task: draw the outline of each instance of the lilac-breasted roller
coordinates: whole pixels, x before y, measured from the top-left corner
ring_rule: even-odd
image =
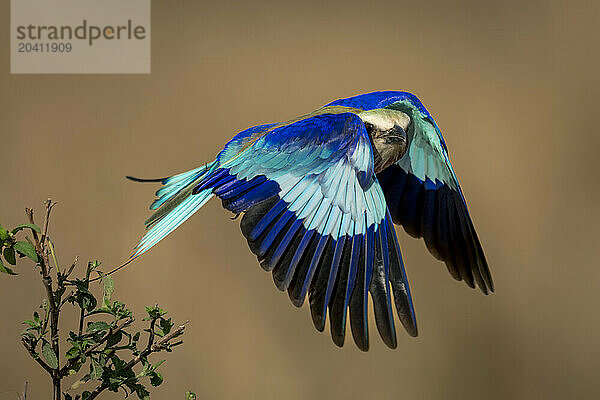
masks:
[[[411,236],[423,238],[432,255],[445,263],[451,275],[486,294],[494,290],[491,275],[462,192],[450,162],[444,140],[434,119],[415,95],[406,92],[382,91],[336,100],[310,113],[286,122],[255,126],[239,133],[225,145],[214,161],[195,169],[160,180],[163,184],[150,208],[156,210],[146,222],[147,231],[135,249],[134,258],[144,253],[174,230],[215,195],[222,200],[223,207],[235,214],[243,213],[241,228],[250,248],[264,269],[271,272],[277,288],[288,293],[293,304],[300,308],[308,294],[313,323],[319,331],[323,331],[328,310],[332,339],[338,347],[344,344],[347,310],[354,341],[361,350],[368,351],[368,296],[371,296],[377,329],[386,345],[395,349],[397,343],[392,306],[392,299],[401,322],[411,337],[417,335],[417,326],[408,282],[393,224],[402,225]]]

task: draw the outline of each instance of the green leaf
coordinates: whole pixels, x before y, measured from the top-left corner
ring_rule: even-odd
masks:
[[[16,227],[12,230],[13,235],[14,234],[23,229],[29,228],[37,232],[37,233],[41,233],[41,229],[36,225],[35,224],[25,223],[26,224],[21,224]]]
[[[145,389],[143,385],[136,385],[135,392],[139,399],[144,400],[149,400],[150,398],[150,393]]]
[[[42,355],[46,361],[49,366],[54,369],[58,369],[58,360],[56,355],[51,346],[48,342],[45,342],[42,347]]]
[[[39,326],[39,324],[31,320],[25,320],[27,321],[23,321],[23,325],[24,324],[30,325],[29,326],[34,328],[38,326]]]
[[[151,375],[150,380],[151,385],[155,387],[160,385],[163,381],[163,379],[162,375],[158,372],[155,372]]]
[[[5,273],[9,275],[17,275],[16,273],[9,268],[3,265],[2,261],[0,259],[0,272]]]
[[[66,357],[67,359],[71,359],[78,358],[80,355],[80,349],[75,347],[71,347],[66,353]]]
[[[98,322],[93,322],[88,325],[87,330],[88,333],[94,333],[99,331],[106,330],[110,329],[110,325],[105,322],[101,321],[96,321]]]
[[[15,251],[24,256],[26,256],[35,262],[39,262],[34,246],[30,243],[26,241],[18,241],[13,246]]]
[[[91,311],[97,306],[97,301],[92,293],[88,290],[86,282],[77,279],[72,282],[76,285],[77,290],[74,297],[74,301],[83,309],[87,311]]]
[[[88,262],[87,270],[86,272],[88,278],[92,272],[100,266],[100,262],[96,260],[97,261],[92,262]]]
[[[143,319],[145,321],[155,319],[157,319],[166,314],[167,312],[163,310],[157,305],[155,306],[146,306],[145,309],[149,316]]]
[[[186,391],[185,397],[186,395],[186,400],[196,400],[197,397],[195,393],[191,391]]]
[[[6,241],[10,238],[8,232],[4,229],[0,227],[0,242],[2,242]]]
[[[87,317],[97,314],[104,314],[113,315],[113,312],[110,310],[105,309],[107,308],[100,308],[95,310],[94,310],[86,314]]]
[[[3,253],[5,259],[8,263],[12,265],[16,265],[16,261],[15,252],[14,248],[10,247],[5,247]]]
[[[103,368],[101,364],[99,362],[92,358],[91,361],[91,367],[90,378],[92,379],[96,379],[101,377],[103,372]]]
[[[87,294],[83,293],[81,295],[81,302],[78,303],[84,310],[89,311],[93,310],[96,306],[97,305],[97,301],[95,297],[91,294]]]
[[[118,344],[122,339],[122,331],[120,331],[116,333],[111,335],[107,340],[107,344],[106,347],[112,347]]]
[[[103,302],[106,307],[110,307],[110,303],[111,297],[114,291],[114,282],[111,276],[106,275],[102,277],[102,279],[104,288],[103,293]]]
[[[166,335],[170,333],[171,329],[174,325],[174,324],[171,320],[171,318],[167,319],[162,318],[159,320],[159,324],[161,331],[162,329],[162,336]]]

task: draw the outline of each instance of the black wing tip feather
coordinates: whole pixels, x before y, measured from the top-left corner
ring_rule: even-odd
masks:
[[[325,303],[326,301],[326,291],[332,271],[332,263],[334,256],[334,252],[336,244],[331,238],[326,244],[323,253],[308,292],[312,320],[316,329],[321,332],[325,330],[327,308]]]
[[[418,337],[419,334],[417,326],[415,325],[413,330],[408,331],[408,334],[412,337]]]
[[[338,347],[343,347],[345,340],[347,304],[345,305],[347,285],[350,278],[348,268],[339,268],[331,298],[328,305],[329,311],[330,328],[332,339]],[[341,258],[340,265],[350,265],[354,238],[347,237],[345,241]]]
[[[367,293],[367,287],[370,283],[367,274],[366,253],[365,244],[361,248],[358,268],[354,288],[350,297],[349,306],[350,325],[353,338],[355,343],[360,350],[365,352],[369,350],[368,314],[368,298],[364,298]]]
[[[390,306],[386,292],[386,282],[381,279],[381,276],[375,275],[371,283],[370,293],[373,304],[376,326],[380,336],[385,344],[390,348],[393,349],[397,348],[397,339],[395,330],[393,313]]]
[[[324,332],[326,322],[326,318],[325,318],[312,310],[314,309],[311,306],[311,315],[314,327],[320,332]]]
[[[398,314],[400,321],[405,329],[409,336],[414,337],[418,337],[418,331],[417,322],[411,309],[407,305],[408,302],[406,292],[404,289],[398,289],[397,286],[394,290],[394,298]]]
[[[317,247],[321,238],[313,232],[311,235],[310,240],[300,260],[288,289],[288,295],[293,305],[299,308],[303,305],[309,288],[316,273],[316,266],[314,271],[309,271],[312,264],[313,256],[316,256],[317,251]],[[320,253],[318,257],[322,257],[322,253]]]
[[[399,245],[395,236],[395,231],[392,223],[388,220],[387,232],[389,245],[388,249],[390,266],[389,269],[390,277],[389,275],[395,306],[400,320],[405,329],[410,336],[415,337],[418,335],[418,331],[416,319],[408,286],[406,277],[404,274]]]

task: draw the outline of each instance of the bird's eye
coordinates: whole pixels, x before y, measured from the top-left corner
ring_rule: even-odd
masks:
[[[368,133],[371,135],[374,130],[375,129],[373,124],[372,124],[368,122],[366,122],[365,125],[365,127]]]

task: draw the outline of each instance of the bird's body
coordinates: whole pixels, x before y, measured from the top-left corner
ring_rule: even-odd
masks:
[[[424,238],[428,248],[435,257],[444,261],[453,277],[473,287],[477,283],[483,292],[493,291],[491,276],[458,183],[449,161],[445,143],[434,120],[418,99],[410,93],[389,91],[365,94],[335,101],[310,113],[286,122],[255,126],[239,133],[228,143],[212,163],[165,179],[151,208],[157,211],[146,221],[148,230],[136,248],[135,257],[141,255],[176,228],[215,195],[221,198],[224,207],[236,214],[243,213],[241,227],[251,249],[265,270],[272,271],[276,286],[281,290],[287,290],[294,305],[301,306],[308,294],[315,328],[323,331],[328,309],[332,337],[339,347],[344,343],[347,309],[354,339],[360,349],[368,350],[368,294],[372,298],[377,328],[388,347],[397,347],[392,309],[392,295],[400,320],[410,335],[416,336],[417,328],[410,292],[393,224],[401,224],[410,235]]]

